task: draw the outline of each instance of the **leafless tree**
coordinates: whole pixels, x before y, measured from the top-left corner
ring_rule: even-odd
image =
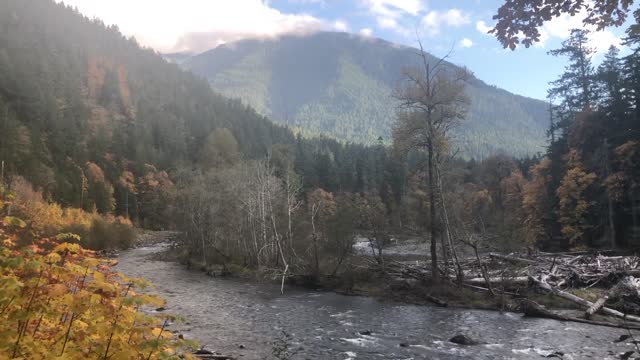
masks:
[[[405,153],[411,151],[426,151],[427,159],[429,206],[429,212],[431,267],[432,277],[435,283],[439,281],[439,277],[437,253],[437,210],[437,203],[436,199],[437,189],[436,171],[438,155],[445,150],[450,130],[465,118],[470,101],[465,92],[465,85],[472,75],[465,69],[456,67],[446,62],[448,55],[435,61],[430,61],[419,40],[420,48],[419,55],[422,61],[422,67],[410,67],[403,71],[404,81],[397,90],[395,96],[400,102],[397,119],[393,131],[394,146],[399,150]]]

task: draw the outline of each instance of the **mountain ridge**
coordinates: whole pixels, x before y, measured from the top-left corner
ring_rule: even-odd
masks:
[[[325,134],[344,141],[374,144],[381,135],[388,142],[395,113],[395,103],[391,93],[401,80],[401,68],[418,65],[417,49],[380,39],[345,33],[320,32],[308,35],[289,35],[266,39],[247,39],[222,45],[184,60],[180,66],[207,79],[215,90],[227,96],[240,99],[264,116],[308,134]],[[507,153],[519,156],[533,155],[544,149],[547,104],[543,101],[511,93],[474,77],[470,82],[468,91],[472,101],[468,119],[455,134],[456,144],[467,157],[483,158],[496,153]],[[428,62],[438,61],[433,55],[428,55]],[[445,66],[458,66],[447,62]]]

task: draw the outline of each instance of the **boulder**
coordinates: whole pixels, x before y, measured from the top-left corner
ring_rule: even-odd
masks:
[[[485,344],[484,342],[474,339],[466,335],[458,334],[451,338],[449,341],[450,342],[461,345],[469,346],[470,345],[476,345]]]

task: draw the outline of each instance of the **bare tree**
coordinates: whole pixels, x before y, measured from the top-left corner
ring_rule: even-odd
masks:
[[[429,60],[419,40],[420,48],[419,55],[422,61],[422,66],[408,68],[403,71],[405,80],[397,90],[395,96],[400,103],[397,119],[393,129],[394,146],[404,153],[411,151],[423,151],[427,154],[429,207],[431,270],[434,282],[438,282],[440,277],[438,272],[437,251],[437,213],[436,196],[437,192],[436,169],[436,162],[440,154],[446,147],[449,132],[460,120],[464,119],[470,101],[465,92],[465,83],[472,76],[466,69],[453,66],[445,61],[448,55],[434,62]]]

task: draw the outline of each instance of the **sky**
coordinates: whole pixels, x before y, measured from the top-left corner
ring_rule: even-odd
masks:
[[[125,35],[135,37],[139,43],[165,53],[183,51],[202,52],[221,44],[247,38],[272,37],[284,34],[323,31],[342,31],[416,47],[418,35],[426,51],[440,57],[452,50],[449,61],[467,67],[480,79],[514,93],[540,99],[546,98],[548,83],[561,75],[567,59],[551,57],[547,52],[560,46],[572,28],[582,27],[581,16],[563,16],[546,23],[541,29],[541,41],[530,48],[519,47],[514,51],[503,49],[497,40],[487,32],[495,25],[492,17],[503,2],[498,0],[234,0],[62,0],[90,18],[99,18],[109,25],[116,24]],[[589,42],[597,52],[593,62],[598,63],[610,45],[620,46],[620,39],[624,34],[624,26],[593,33]]]

